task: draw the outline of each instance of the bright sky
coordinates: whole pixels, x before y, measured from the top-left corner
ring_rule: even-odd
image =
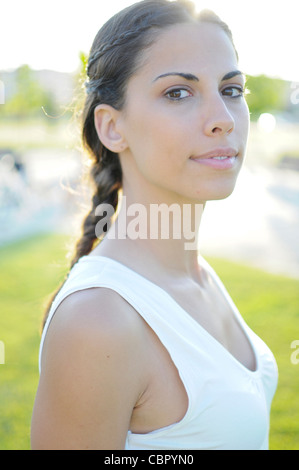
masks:
[[[135,2],[131,0],[53,0],[45,2],[40,0],[2,0],[1,10],[0,43],[0,70],[15,68],[25,63],[36,69],[50,69],[71,72],[77,68],[79,62],[78,55],[80,50],[88,52],[94,37],[103,22],[119,10]],[[293,81],[299,82],[299,51],[298,32],[299,4],[298,0],[252,0],[248,1],[232,0],[194,0],[198,10],[205,8],[213,9],[231,28],[240,57],[240,68],[246,73],[254,75],[263,73]]]

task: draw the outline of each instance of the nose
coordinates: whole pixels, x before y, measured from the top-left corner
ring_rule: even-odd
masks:
[[[220,96],[215,99],[209,101],[208,108],[205,115],[206,117],[204,124],[204,133],[209,136],[219,136],[229,134],[234,130],[235,126],[235,122],[233,117],[229,111],[223,99],[222,100]]]

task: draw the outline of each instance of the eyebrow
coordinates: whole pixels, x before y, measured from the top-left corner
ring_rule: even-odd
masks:
[[[199,81],[198,77],[195,76],[195,75],[188,73],[172,72],[168,72],[170,73],[167,73],[160,75],[153,80],[153,82],[157,81],[159,79],[169,76],[179,76],[187,80],[192,81]]]
[[[225,75],[224,76],[221,80],[222,81],[228,80],[234,77],[239,75],[243,75],[244,77],[244,75],[241,71],[237,70],[230,72]]]
[[[169,76],[179,76],[187,80],[192,81],[199,81],[198,77],[190,73],[174,72],[171,72],[160,75],[153,80],[153,82],[157,81],[159,79]],[[225,74],[221,80],[221,81],[225,81],[239,75],[244,75],[241,71],[237,70],[235,70]]]

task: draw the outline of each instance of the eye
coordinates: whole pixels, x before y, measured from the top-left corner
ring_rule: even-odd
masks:
[[[234,98],[238,98],[243,96],[244,95],[244,91],[243,87],[239,86],[229,86],[222,90],[222,95],[230,97],[234,99]]]
[[[188,96],[192,96],[190,91],[186,89],[180,88],[176,88],[171,90],[166,93],[165,94],[166,97],[173,101],[178,101],[190,97]]]

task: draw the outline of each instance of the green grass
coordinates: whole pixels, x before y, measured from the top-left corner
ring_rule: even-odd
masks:
[[[51,235],[35,237],[0,249],[0,338],[5,344],[5,364],[0,366],[0,449],[21,450],[30,449],[30,423],[32,410],[38,379],[38,359],[39,331],[42,314],[47,298],[64,276],[68,263],[65,256],[67,252],[66,245],[68,240],[65,236]],[[293,351],[290,347],[291,342],[299,339],[299,318],[298,281],[276,276],[254,269],[217,259],[208,259],[224,282],[248,324],[265,340],[272,350],[278,363],[280,373],[279,386],[273,402],[271,420],[270,449],[299,450],[299,365],[292,365],[290,358]]]
[[[0,449],[24,450],[30,448],[30,423],[34,397],[38,381],[38,350],[42,313],[50,294],[56,287],[58,280],[62,280],[66,268],[65,255],[66,251],[65,246],[66,238],[59,236],[43,236],[34,238],[0,249],[0,339],[5,343],[5,364],[0,366]]]
[[[275,450],[299,450],[299,365],[292,364],[291,355],[294,351],[290,346],[293,340],[299,340],[299,281],[269,274],[256,269],[238,265],[224,261],[210,259],[209,261],[223,280],[227,288],[249,326],[265,341],[273,352],[277,362],[279,371],[279,380],[277,392],[273,401],[271,417],[270,449]]]

